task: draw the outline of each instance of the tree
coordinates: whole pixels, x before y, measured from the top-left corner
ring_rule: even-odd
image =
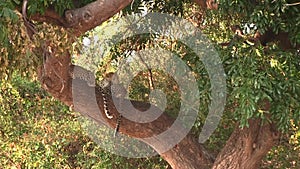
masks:
[[[212,1],[195,1],[201,8],[194,7],[188,2],[171,0],[162,2],[156,1],[151,1],[154,5],[149,8],[157,12],[167,12],[179,15],[189,14],[201,17],[193,21],[216,43],[216,47],[221,54],[223,63],[228,79],[227,83],[228,95],[225,113],[227,118],[235,119],[233,132],[215,158],[198,141],[191,131],[180,143],[168,151],[160,154],[173,168],[241,168],[250,169],[259,168],[263,158],[267,153],[278,141],[291,126],[291,121],[299,122],[299,54],[296,50],[300,41],[298,24],[300,16],[296,3],[281,1],[242,1],[234,2],[220,1],[218,5]],[[60,2],[50,1],[30,1],[27,8],[31,20],[38,23],[45,22],[53,25],[37,24],[36,29],[30,29],[31,23],[25,21],[25,27],[14,10],[22,11],[22,3],[18,1],[0,2],[2,20],[0,25],[2,29],[1,40],[2,40],[1,59],[3,78],[9,79],[9,75],[14,71],[27,72],[26,76],[34,76],[36,71],[43,88],[54,97],[69,106],[73,105],[72,89],[80,93],[81,98],[75,110],[99,122],[98,115],[94,113],[94,107],[89,107],[89,96],[100,86],[91,87],[81,81],[76,85],[72,84],[72,79],[69,74],[71,62],[71,47],[65,44],[76,41],[69,36],[69,32],[79,38],[86,32],[96,27],[123,9],[125,15],[132,11],[137,12],[142,1],[136,1],[132,7],[128,7],[130,0],[66,1]],[[124,118],[120,132],[147,142],[143,138],[165,131],[172,123],[174,119],[164,112],[158,119],[150,123],[138,124]],[[114,105],[112,98],[107,98],[108,106],[112,115],[116,118],[119,114]],[[145,110],[150,104],[140,101],[131,101],[138,110]],[[100,92],[96,90],[97,102],[103,103],[105,99]],[[113,128],[117,121],[106,119],[106,123]],[[150,145],[159,152],[160,142]],[[98,104],[105,117],[103,104]],[[188,9],[197,9],[185,11],[185,4],[189,4]],[[36,44],[31,43],[37,38]],[[199,64],[195,60],[192,64]],[[27,39],[27,33],[31,39]],[[67,29],[62,31],[61,27]]]

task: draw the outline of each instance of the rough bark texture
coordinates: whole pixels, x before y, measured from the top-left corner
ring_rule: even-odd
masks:
[[[116,125],[116,120],[115,120],[119,113],[116,109],[114,104],[112,98],[108,98],[108,105],[110,112],[114,117],[113,119],[108,119],[104,113],[103,108],[103,98],[101,94],[98,90],[99,86],[91,87],[83,80],[77,79],[72,80],[69,75],[63,72],[68,72],[70,65],[70,58],[67,56],[62,59],[56,58],[51,58],[45,63],[44,70],[40,70],[40,80],[44,88],[56,98],[70,106],[74,105],[75,110],[99,123],[108,125],[114,128]],[[157,120],[149,123],[135,123],[126,119],[122,119],[120,130],[121,133],[138,138],[153,147],[157,152],[161,152],[161,156],[167,161],[168,161],[173,168],[184,169],[182,168],[195,169],[208,169],[212,162],[202,146],[192,135],[189,135],[173,148],[167,152],[162,152],[163,145],[169,144],[165,140],[149,141],[148,139],[144,140],[143,138],[147,137],[154,136],[168,129],[173,124],[174,120],[166,114],[157,109],[157,113],[163,113]],[[143,111],[150,107],[148,103],[133,101],[131,102],[137,110]],[[122,111],[132,110],[125,105]],[[177,126],[177,130],[174,132],[181,131],[182,126]],[[95,98],[91,97],[95,95]]]
[[[54,9],[50,8],[46,11],[44,15],[38,14],[32,16],[31,19],[40,22],[46,22],[55,24],[67,28],[71,28],[75,36],[79,36],[87,31],[92,29],[99,25],[111,17],[129,4],[133,0],[98,0],[83,7],[66,11],[63,17],[58,15],[60,14],[55,13]]]
[[[211,158],[199,142],[193,136],[189,134],[179,143],[167,152],[161,152],[161,145],[166,140],[159,140],[155,142],[150,142],[142,138],[153,136],[166,130],[173,124],[174,119],[157,109],[157,113],[163,113],[158,119],[150,123],[140,124],[142,123],[135,123],[129,120],[123,119],[121,123],[120,132],[140,139],[153,147],[174,169],[206,169],[212,166],[215,169],[222,169],[226,168],[237,169],[253,169],[258,167],[263,157],[274,144],[278,135],[272,124],[266,124],[262,126],[260,120],[250,120],[250,128],[241,129],[237,127],[231,136],[226,145],[219,155],[214,163]],[[69,106],[75,105],[75,110],[99,123],[113,127],[117,124],[115,118],[119,115],[111,98],[108,99],[108,108],[113,116],[113,120],[106,118],[103,108],[103,98],[99,91],[99,86],[93,87],[88,86],[86,82],[82,80],[72,80],[68,73],[71,65],[71,57],[67,50],[65,54],[59,57],[50,57],[56,55],[52,52],[44,64],[39,70],[39,78],[44,89],[57,99]],[[65,16],[61,17],[50,9],[43,15],[36,15],[32,16],[33,20],[50,22],[68,28],[72,28],[76,36],[80,35],[85,32],[95,27],[103,22],[123,8],[131,2],[131,0],[98,0],[82,8],[66,11]],[[149,107],[148,103],[133,101],[132,102],[136,109],[141,111],[145,110]],[[203,1],[195,1],[200,5],[209,6]],[[182,126],[177,126],[179,132]],[[129,107],[124,106],[125,111]],[[90,96],[95,96],[95,99]]]
[[[237,126],[226,145],[218,156],[213,164],[213,160],[200,143],[192,135],[188,135],[177,145],[168,151],[159,154],[175,169],[205,169],[209,168],[220,169],[226,168],[235,169],[258,169],[262,159],[270,148],[274,146],[279,135],[272,124],[261,125],[261,121],[257,119],[249,121],[250,128],[241,129]],[[44,88],[55,97],[69,106],[75,105],[75,110],[99,123],[113,127],[117,124],[115,118],[111,119],[106,118],[103,109],[103,100],[102,96],[98,91],[99,86],[93,87],[88,86],[85,80],[72,80],[69,75],[63,72],[68,72],[70,61],[68,55],[62,59],[57,58],[49,59],[44,67],[46,70],[40,79]],[[172,124],[174,119],[163,113],[158,119],[150,123],[135,123],[127,119],[122,120],[121,125],[120,132],[127,135],[138,138],[153,147],[157,152],[161,152],[161,145],[166,145],[166,140],[159,140],[155,142],[151,142],[142,138],[156,135],[168,129]],[[131,102],[137,110],[143,111],[150,107],[148,103],[133,101]],[[116,109],[111,97],[108,100],[110,113],[116,118],[119,113]],[[156,113],[162,113],[158,108]],[[179,125],[177,131],[182,130]],[[125,112],[127,108],[125,104],[124,109]],[[95,96],[95,99],[90,96]]]
[[[276,143],[279,137],[279,134],[272,124],[266,124],[262,125],[261,120],[257,119],[249,120],[249,128],[242,129],[237,125],[234,131],[223,149],[219,154],[212,168],[215,169],[258,169],[260,165],[263,158],[266,154]]]

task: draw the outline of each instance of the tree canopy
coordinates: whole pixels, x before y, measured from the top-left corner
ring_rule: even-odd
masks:
[[[218,53],[226,75],[227,100],[221,121],[213,135],[202,145],[195,139],[201,131],[209,110],[212,88],[207,68],[191,49],[180,40],[157,34],[143,34],[125,39],[113,46],[108,54],[100,58],[94,68],[97,82],[102,80],[108,72],[115,71],[131,52],[158,47],[173,52],[189,66],[197,82],[200,98],[199,113],[191,131],[184,140],[170,150],[159,154],[172,168],[205,168],[209,167],[216,168],[258,168],[262,166],[266,168],[299,168],[300,164],[299,134],[300,108],[300,47],[300,13],[299,2],[293,0],[231,1],[220,0],[216,2],[211,0],[203,1],[154,0],[146,1],[142,0],[102,1],[86,0],[82,1],[72,0],[63,1],[51,0],[28,1],[24,14],[24,2],[16,0],[0,1],[0,54],[0,75],[2,91],[0,97],[1,134],[5,136],[1,142],[5,143],[0,153],[1,156],[9,156],[13,164],[25,164],[39,166],[39,164],[14,159],[15,153],[4,153],[9,145],[16,144],[16,140],[9,140],[8,136],[17,137],[24,136],[34,129],[31,123],[21,125],[24,129],[17,134],[7,133],[16,130],[11,126],[19,126],[24,122],[19,112],[24,112],[26,120],[44,121],[29,114],[33,108],[33,114],[51,108],[51,113],[44,116],[58,116],[65,120],[72,121],[73,115],[62,103],[70,107],[74,105],[72,89],[78,89],[83,98],[88,98],[90,89],[85,93],[79,88],[91,89],[84,84],[74,85],[68,73],[70,64],[93,62],[93,53],[100,53],[96,46],[83,44],[85,40],[93,41],[95,37],[102,38],[114,32],[105,32],[106,25],[134,13],[142,17],[151,12],[165,13],[185,19],[206,35]],[[180,108],[180,96],[178,86],[171,76],[160,70],[150,70],[139,73],[133,80],[129,87],[129,98],[139,110],[143,110],[149,106],[149,94],[153,88],[159,88],[167,94],[167,109],[156,122],[145,124],[136,124],[126,119],[121,122],[120,132],[129,136],[137,138],[152,146],[155,150],[159,150],[158,145],[152,145],[143,140],[145,136],[167,129],[177,116]],[[89,116],[99,123],[97,118],[89,106],[89,101],[83,99],[76,111]],[[119,114],[114,105],[112,99],[107,99],[114,117]],[[63,129],[61,134],[58,130],[57,134],[69,141],[70,135]],[[167,167],[166,163],[157,158],[148,163],[158,163],[163,167]],[[97,102],[104,102],[105,98],[96,92]],[[106,123],[113,128],[117,122],[107,119]],[[95,146],[93,142],[86,141],[87,137],[82,136],[82,140]],[[56,146],[68,144],[61,140]],[[54,158],[65,159],[55,153]],[[32,24],[35,30],[30,30],[28,24]],[[27,145],[39,148],[44,145]],[[89,162],[90,167],[99,163]],[[100,111],[106,108],[99,104]],[[79,168],[85,166],[78,161]],[[72,152],[72,155],[76,154],[83,155],[78,152]],[[81,131],[76,127],[74,133]],[[95,161],[100,158],[88,158]],[[51,144],[49,139],[45,146]],[[75,168],[74,164],[68,167]]]

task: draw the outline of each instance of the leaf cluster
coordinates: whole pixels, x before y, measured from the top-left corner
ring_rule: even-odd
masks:
[[[299,5],[288,5],[297,1],[291,0],[269,0],[259,1],[255,0],[251,1],[246,1],[242,0],[242,1],[237,0],[231,1],[222,0],[218,3],[220,3],[218,12],[222,15],[224,19],[238,21],[239,25],[247,23],[251,23],[255,24],[258,30],[262,33],[268,30],[271,30],[277,34],[279,32],[288,32],[290,37],[295,45],[300,43],[300,35],[299,31],[300,19],[300,14]]]

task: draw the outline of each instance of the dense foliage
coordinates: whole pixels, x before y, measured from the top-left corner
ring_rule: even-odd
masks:
[[[10,82],[1,81],[0,86],[0,146],[0,162],[3,168],[95,168],[156,168],[154,169],[166,168],[167,164],[158,157],[146,159],[128,159],[109,154],[105,152],[84,133],[79,118],[79,114],[71,111],[66,106],[55,100],[41,89],[37,82],[33,80],[27,80],[14,73]]]
[[[245,43],[248,38],[253,37],[257,30],[263,33],[270,30],[275,33],[288,32],[293,45],[300,44],[300,18],[299,5],[291,5],[294,1],[279,0],[251,1],[219,1],[219,9],[215,11],[205,11],[187,1],[168,0],[164,1],[153,0],[149,1],[135,0],[132,5],[123,10],[123,16],[132,13],[163,12],[186,18],[203,31],[215,45],[223,62],[223,65],[227,75],[228,101],[221,124],[214,134],[206,144],[213,152],[217,152],[224,145],[230,134],[231,130],[237,121],[241,127],[248,127],[247,120],[251,118],[260,118],[267,122],[271,121],[276,124],[283,133],[279,146],[270,151],[264,162],[265,168],[299,168],[300,162],[300,123],[300,76],[299,69],[300,57],[296,50],[282,50],[276,41],[272,41],[265,46],[258,44],[253,45]],[[0,128],[1,136],[0,163],[8,168],[15,167],[64,168],[63,166],[86,168],[109,168],[118,167],[163,168],[167,165],[158,158],[148,159],[142,164],[138,164],[141,160],[131,160],[125,163],[126,159],[105,153],[82,132],[79,123],[76,119],[77,114],[72,112],[41,90],[36,81],[27,81],[24,77],[36,78],[36,68],[42,61],[38,55],[33,54],[32,48],[41,44],[32,44],[28,38],[20,14],[14,10],[22,4],[17,0],[0,1],[0,80]],[[193,133],[198,133],[204,121],[209,102],[210,85],[205,68],[192,52],[188,52],[188,47],[178,42],[152,35],[143,36],[125,40],[113,48],[111,55],[103,59],[96,67],[100,74],[113,70],[126,55],[125,51],[141,49],[157,45],[173,52],[187,62],[196,75],[201,93],[202,103],[200,109],[199,118],[193,129]],[[80,1],[80,4],[73,4],[71,0],[64,1],[52,0],[38,0],[29,2],[28,14],[43,13],[48,6],[54,5],[56,11],[62,15],[65,10],[81,6],[92,1],[90,0]],[[59,28],[43,24],[39,28],[41,33],[38,38],[52,38],[52,43],[65,44],[60,46],[61,50],[71,49],[70,45],[66,45],[67,33]],[[149,72],[143,72],[136,79],[136,83],[132,84],[131,98],[146,101],[149,91],[148,80]],[[166,81],[171,82],[171,78],[158,71],[153,73],[156,85],[164,89],[176,86],[169,86],[160,82]],[[169,91],[167,99],[174,101],[168,105],[168,109],[172,114],[178,107],[176,100],[178,96],[174,91]],[[239,25],[243,31],[244,37],[237,40],[231,26]],[[219,46],[224,42],[230,42],[229,46]],[[86,35],[95,35],[94,31]],[[154,42],[159,39],[160,43]]]

